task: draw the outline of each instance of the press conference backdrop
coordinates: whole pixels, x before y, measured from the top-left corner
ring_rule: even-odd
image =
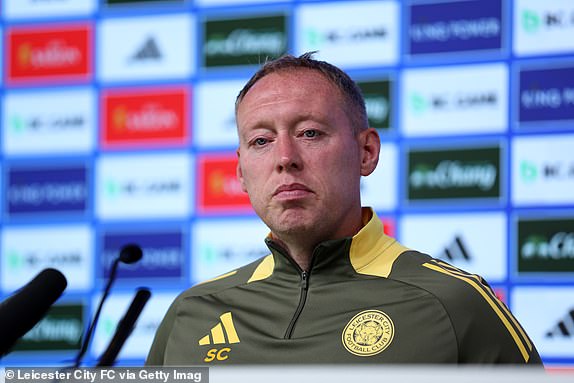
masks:
[[[381,161],[374,174],[362,181],[363,201],[383,217],[386,231],[407,245],[484,276],[521,321],[549,366],[574,366],[574,38],[574,4],[571,0],[351,1],[197,0],[193,1],[63,0],[4,0],[1,12],[2,55],[1,112],[1,185],[0,288],[4,298],[47,266],[59,269],[68,277],[69,287],[47,317],[25,337],[2,363],[12,365],[67,365],[79,348],[81,334],[92,316],[113,259],[126,242],[141,244],[145,258],[135,266],[121,265],[119,278],[105,307],[85,365],[94,365],[138,286],[151,287],[153,296],[119,357],[123,364],[140,365],[147,354],[155,330],[174,297],[187,287],[268,254],[263,242],[267,229],[259,222],[235,177],[234,98],[242,86],[266,58],[317,50],[317,57],[341,66],[358,82],[365,95],[370,124],[378,129],[382,140]]]

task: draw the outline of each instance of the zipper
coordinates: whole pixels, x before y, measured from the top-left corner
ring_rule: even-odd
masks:
[[[300,297],[299,303],[292,319],[291,320],[284,336],[284,339],[291,339],[294,329],[296,323],[304,307],[306,300],[308,291],[309,283],[309,275],[307,271],[301,271]]]

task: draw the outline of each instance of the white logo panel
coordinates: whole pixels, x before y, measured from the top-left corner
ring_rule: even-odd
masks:
[[[392,65],[397,62],[399,54],[399,4],[393,1],[378,2],[366,1],[347,1],[338,3],[301,5],[296,12],[295,42],[297,54],[302,54],[309,51],[318,51],[315,57],[329,62],[344,68],[350,68],[366,66]]]
[[[91,229],[86,225],[40,227],[36,226],[23,228],[4,228],[2,232],[1,280],[2,289],[6,292],[21,288],[45,268],[54,268],[62,272],[66,277],[68,284],[66,291],[75,290],[85,290],[91,288],[93,273],[93,234]]]
[[[217,81],[203,82],[199,83],[195,89],[195,95],[194,99],[195,103],[194,112],[195,110],[194,138],[196,145],[203,148],[227,146],[237,147],[238,143],[235,116],[235,101],[238,94],[247,81],[233,80],[231,81]]]
[[[532,55],[549,53],[568,52],[574,50],[574,40],[572,37],[574,34],[574,3],[570,0],[555,0],[551,1],[529,0],[516,0],[514,7],[514,18],[513,22],[514,28],[514,44],[513,48],[516,55]]]
[[[186,217],[190,213],[192,196],[191,177],[192,168],[191,159],[187,154],[172,154],[115,156],[100,157],[96,166],[96,207],[97,215],[102,219]]]
[[[42,154],[75,153],[89,152],[94,148],[96,132],[96,118],[95,113],[96,97],[93,89],[85,89],[67,90],[51,92],[21,92],[7,93],[3,102],[3,148],[6,154],[12,155],[17,154],[37,155]]]
[[[518,287],[512,290],[511,301],[511,308],[513,313],[522,325],[543,358],[561,357],[574,358],[574,288],[570,287]]]
[[[192,281],[199,282],[224,274],[254,261],[270,253],[264,241],[265,237],[269,234],[269,229],[257,218],[228,220],[220,219],[197,222],[192,228]],[[224,232],[224,238],[221,237]]]
[[[507,129],[508,89],[508,68],[502,64],[488,64],[484,65],[460,66],[425,69],[414,69],[404,71],[401,83],[401,115],[405,135],[410,136],[441,135],[454,135],[484,133],[496,133],[503,132]]]
[[[169,16],[147,17],[125,19],[105,19],[98,27],[98,61],[99,78],[103,81],[120,81],[140,79],[148,80],[152,78],[159,79],[189,77],[194,73],[192,53],[195,51],[194,46],[193,26],[194,20],[190,15],[171,15]]]
[[[392,210],[396,208],[397,204],[397,197],[398,183],[397,179],[398,159],[398,152],[397,147],[393,144],[383,144],[381,145],[379,161],[377,167],[374,172],[370,175],[361,179],[361,201],[363,206],[372,206],[376,211],[387,210]]]
[[[557,135],[539,136],[515,137],[512,143],[512,202],[518,205],[524,205],[535,204],[548,205],[574,202],[574,157],[573,153],[574,143],[574,135]]]
[[[4,0],[4,14],[7,19],[34,18],[45,18],[57,16],[86,15],[95,12],[97,0],[67,0],[49,1],[27,0]]]
[[[469,272],[480,275],[490,282],[502,282],[506,277],[506,264],[507,260],[506,251],[507,246],[506,229],[506,216],[502,213],[482,213],[470,214],[413,215],[406,215],[400,221],[400,240],[402,244],[408,247],[428,254]]]
[[[136,323],[135,327],[133,331],[122,348],[117,359],[145,358],[150,350],[157,329],[171,304],[180,292],[153,292]],[[110,295],[103,308],[100,319],[99,324],[96,328],[91,349],[92,357],[99,358],[105,350],[113,336],[118,324],[127,310],[135,294],[122,292]],[[100,297],[92,301],[92,307],[96,307],[99,303]]]

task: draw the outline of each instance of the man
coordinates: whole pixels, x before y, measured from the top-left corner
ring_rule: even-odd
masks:
[[[271,254],[253,263],[187,290],[175,300],[158,330],[146,364],[151,365],[180,365],[254,363],[495,363],[540,364],[540,358],[533,344],[515,319],[481,278],[403,246],[384,234],[381,222],[370,208],[361,208],[360,177],[369,175],[377,166],[380,144],[376,130],[368,127],[364,101],[358,88],[346,74],[330,64],[312,59],[310,53],[299,57],[286,56],[266,64],[256,73],[239,94],[236,104],[236,116],[239,139],[237,175],[255,210],[271,231],[266,240]]]

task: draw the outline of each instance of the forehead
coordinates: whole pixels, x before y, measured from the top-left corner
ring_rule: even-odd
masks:
[[[312,98],[319,95],[326,96],[333,102],[344,102],[339,89],[328,79],[321,72],[306,68],[289,68],[268,74],[257,81],[245,95],[238,106],[238,110],[244,104],[256,104],[268,102],[278,99],[291,97],[299,99]]]

